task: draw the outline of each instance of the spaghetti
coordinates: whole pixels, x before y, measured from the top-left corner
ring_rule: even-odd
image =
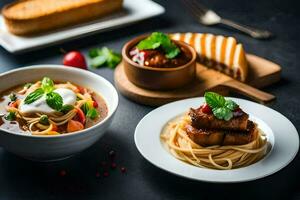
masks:
[[[189,138],[185,129],[186,125],[191,125],[191,119],[187,114],[177,118],[168,123],[164,129],[161,134],[161,139],[164,145],[171,154],[178,159],[201,168],[207,168],[214,169],[225,170],[243,167],[250,165],[254,163],[263,158],[266,153],[268,144],[265,135],[257,127],[256,131],[258,131],[258,135],[256,139],[249,143],[244,145],[229,145],[223,146],[217,145],[205,147],[199,145]]]

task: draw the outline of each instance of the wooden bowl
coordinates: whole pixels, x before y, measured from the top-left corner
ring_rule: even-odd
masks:
[[[194,49],[186,43],[178,41],[173,41],[177,46],[182,46],[190,51],[192,56],[191,60],[187,63],[181,66],[176,67],[172,68],[158,68],[154,67],[142,66],[132,61],[129,55],[130,50],[140,41],[149,35],[142,35],[131,40],[125,44],[122,50],[123,62],[124,69],[127,76],[130,81],[134,84],[140,87],[153,90],[166,90],[179,88],[184,86],[193,81],[195,77],[196,65],[196,53]]]

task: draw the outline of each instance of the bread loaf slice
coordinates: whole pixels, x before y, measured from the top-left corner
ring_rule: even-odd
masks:
[[[28,35],[40,33],[51,30],[92,20],[109,14],[121,9],[122,7],[123,0],[19,0],[15,2],[7,5],[1,11],[8,29],[12,33],[18,35]]]
[[[208,34],[202,33],[175,33],[169,35],[173,40],[177,40],[185,42],[194,47],[200,58],[200,62],[209,67],[211,67],[228,75],[236,79],[241,81],[245,81],[248,73],[248,66],[244,49],[242,44],[237,43],[236,39],[232,37],[226,37],[219,35]]]

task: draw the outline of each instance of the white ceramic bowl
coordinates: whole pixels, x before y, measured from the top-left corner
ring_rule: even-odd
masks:
[[[68,157],[89,147],[102,137],[108,128],[112,121],[113,117],[118,105],[118,95],[116,90],[110,82],[98,75],[88,71],[60,65],[37,65],[17,69],[0,74],[0,93],[12,87],[22,84],[39,80],[46,76],[57,81],[69,81],[84,87],[88,87],[102,96],[107,104],[108,110],[108,116],[101,122],[89,128],[76,132],[68,134],[52,136],[35,136],[25,135],[7,130],[0,129],[0,145],[8,151],[28,159],[42,161],[48,161],[62,159]]]

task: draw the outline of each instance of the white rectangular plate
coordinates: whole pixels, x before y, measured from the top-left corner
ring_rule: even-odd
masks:
[[[14,35],[8,32],[4,23],[3,17],[0,14],[0,45],[8,51],[12,53],[18,53],[35,49],[43,47],[52,44],[57,43],[68,40],[72,38],[77,38],[91,34],[108,30],[129,24],[152,17],[162,14],[165,10],[162,6],[150,0],[124,0],[124,7],[123,11],[107,17],[87,23],[82,24],[63,29],[37,36],[27,37],[23,37]]]

